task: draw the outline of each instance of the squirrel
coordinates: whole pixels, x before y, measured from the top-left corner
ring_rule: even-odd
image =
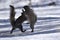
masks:
[[[15,14],[16,14],[14,6],[10,5],[10,22],[12,26],[12,30],[9,32],[12,34],[13,30],[17,29],[15,28],[20,28],[18,29],[22,31],[20,32],[25,32],[27,30],[23,30],[23,28],[22,23],[27,20],[26,15],[25,17],[24,12],[22,9],[23,12],[21,14],[23,15],[19,16],[15,21]]]
[[[27,5],[26,5],[23,7],[25,11],[24,13],[28,21],[29,21],[30,27],[32,30],[31,32],[34,32],[34,26],[37,20],[37,17],[33,10]]]

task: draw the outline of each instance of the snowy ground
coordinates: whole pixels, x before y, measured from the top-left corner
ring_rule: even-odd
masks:
[[[21,33],[18,29],[13,32],[13,34],[11,34],[9,33],[11,29],[11,24],[10,26],[9,21],[5,20],[0,20],[1,21],[0,26],[0,40],[14,40],[12,39],[17,40],[60,40],[60,18],[49,18],[51,19],[47,18],[39,18],[36,24],[35,25],[35,31],[32,33],[30,32],[31,30],[29,26],[29,23],[28,25],[24,23],[23,22],[24,29],[28,30],[24,33]]]
[[[37,22],[36,21],[35,28],[34,28],[34,32],[33,33],[32,32],[30,32],[32,30],[30,29],[29,24],[27,24],[25,22],[23,24],[24,29],[28,30],[25,33],[21,33],[19,29],[14,30],[13,34],[10,34],[10,31],[12,27],[9,20],[9,10],[5,10],[5,11],[0,11],[0,40],[60,40],[60,6],[46,6],[46,7],[37,7],[32,9],[34,9],[34,11],[36,14],[38,18]],[[22,15],[20,14],[22,12],[21,9],[16,9],[16,16],[15,17],[17,18],[18,16]],[[9,6],[7,6],[4,4],[3,5],[5,5],[6,7],[3,7],[1,6],[2,4],[0,5],[1,6],[1,10],[2,8],[9,8]],[[21,6],[21,5],[19,5],[20,3],[17,3],[17,5],[15,5],[16,8],[17,6]],[[9,2],[7,3],[8,4]],[[9,1],[9,0],[8,0]]]
[[[36,11],[35,13],[37,14],[38,17],[37,23],[35,24],[35,28],[33,33],[30,32],[32,30],[30,29],[29,24],[25,24],[25,23],[23,23],[23,27],[24,27],[24,29],[28,30],[25,33],[21,33],[19,29],[17,29],[13,32],[13,34],[10,34],[11,26],[9,21],[9,14],[8,14],[9,12],[8,11],[5,11],[5,13],[1,11],[1,15],[0,15],[0,40],[13,40],[14,39],[14,40],[60,40],[60,16],[57,16],[60,15],[59,13],[60,13],[59,11],[59,7],[50,7],[48,8],[48,7],[45,7],[45,8],[43,7],[43,8],[34,8],[35,11]],[[16,15],[17,18],[19,16],[19,13]],[[52,11],[50,9],[53,9]],[[50,16],[47,16],[47,15],[50,15]],[[48,10],[47,12],[46,10]],[[55,16],[54,13],[55,13]],[[41,13],[43,13],[41,14]],[[58,13],[56,14],[56,13]],[[41,15],[39,16],[39,15]],[[40,10],[41,9],[41,10]],[[57,9],[57,10],[56,9]],[[56,12],[56,13],[55,12]],[[6,13],[6,14],[5,14]],[[47,14],[48,13],[48,14]],[[3,15],[4,14],[4,15]],[[51,15],[50,14],[51,14]],[[17,15],[18,15],[18,16]],[[42,16],[43,15],[43,16]]]

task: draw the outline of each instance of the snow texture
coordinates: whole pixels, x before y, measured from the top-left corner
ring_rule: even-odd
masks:
[[[5,0],[0,0],[0,40],[60,40],[60,7],[59,4],[60,4],[60,0],[50,0],[48,1],[48,0],[46,0],[44,1],[44,0],[36,0],[36,3],[35,0],[32,1],[32,5],[37,5],[37,4],[42,5],[43,3],[44,2],[44,4],[46,4],[51,2],[53,2],[53,1],[56,2],[57,5],[56,6],[53,6],[53,5],[52,6],[43,6],[42,8],[41,6],[38,7],[36,6],[36,7],[32,7],[36,15],[37,15],[38,18],[34,28],[34,32],[31,32],[31,30],[29,26],[29,24],[26,24],[26,22],[23,23],[23,28],[26,29],[27,31],[23,33],[19,29],[14,30],[13,34],[10,34],[10,31],[11,31],[12,27],[10,23],[10,20],[9,20],[9,6],[11,4],[11,1],[8,0],[5,1]],[[14,1],[14,5],[16,9],[16,15],[15,18],[17,18],[22,14],[20,14],[22,11],[21,10],[22,10],[22,8],[24,5],[27,5],[29,2],[28,0],[27,1],[26,0],[25,1],[24,0],[20,1],[20,0],[18,0],[16,1],[16,0]],[[17,8],[17,7],[21,7],[21,8]],[[4,2],[6,2],[4,3]],[[23,3],[21,4],[21,3]],[[21,5],[20,4],[21,4]],[[22,4],[23,4],[23,5]]]

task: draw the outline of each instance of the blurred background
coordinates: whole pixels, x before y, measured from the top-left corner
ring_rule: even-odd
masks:
[[[22,12],[21,10],[22,10],[22,8],[23,6],[30,4],[33,9],[37,15],[38,17],[60,17],[60,0],[0,0],[0,19],[8,19],[9,18],[9,10],[10,10],[9,8],[10,8],[9,5],[14,5],[15,8],[16,8],[16,18],[21,15],[20,13]],[[19,14],[20,14],[20,15]]]

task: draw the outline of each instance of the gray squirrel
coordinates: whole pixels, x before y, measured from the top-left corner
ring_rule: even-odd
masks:
[[[12,30],[10,31],[11,35],[14,29],[15,30],[17,28],[18,28],[22,31],[20,32],[25,32],[27,30],[23,30],[23,28],[22,23],[27,20],[27,19],[25,15],[23,10],[22,9],[23,12],[21,13],[21,17],[20,15],[15,21],[15,14],[16,14],[14,6],[10,5],[10,22],[12,26]]]
[[[34,32],[34,26],[37,20],[37,17],[33,10],[27,5],[23,7],[25,9],[24,13],[30,25],[30,28],[33,30],[30,32]]]

